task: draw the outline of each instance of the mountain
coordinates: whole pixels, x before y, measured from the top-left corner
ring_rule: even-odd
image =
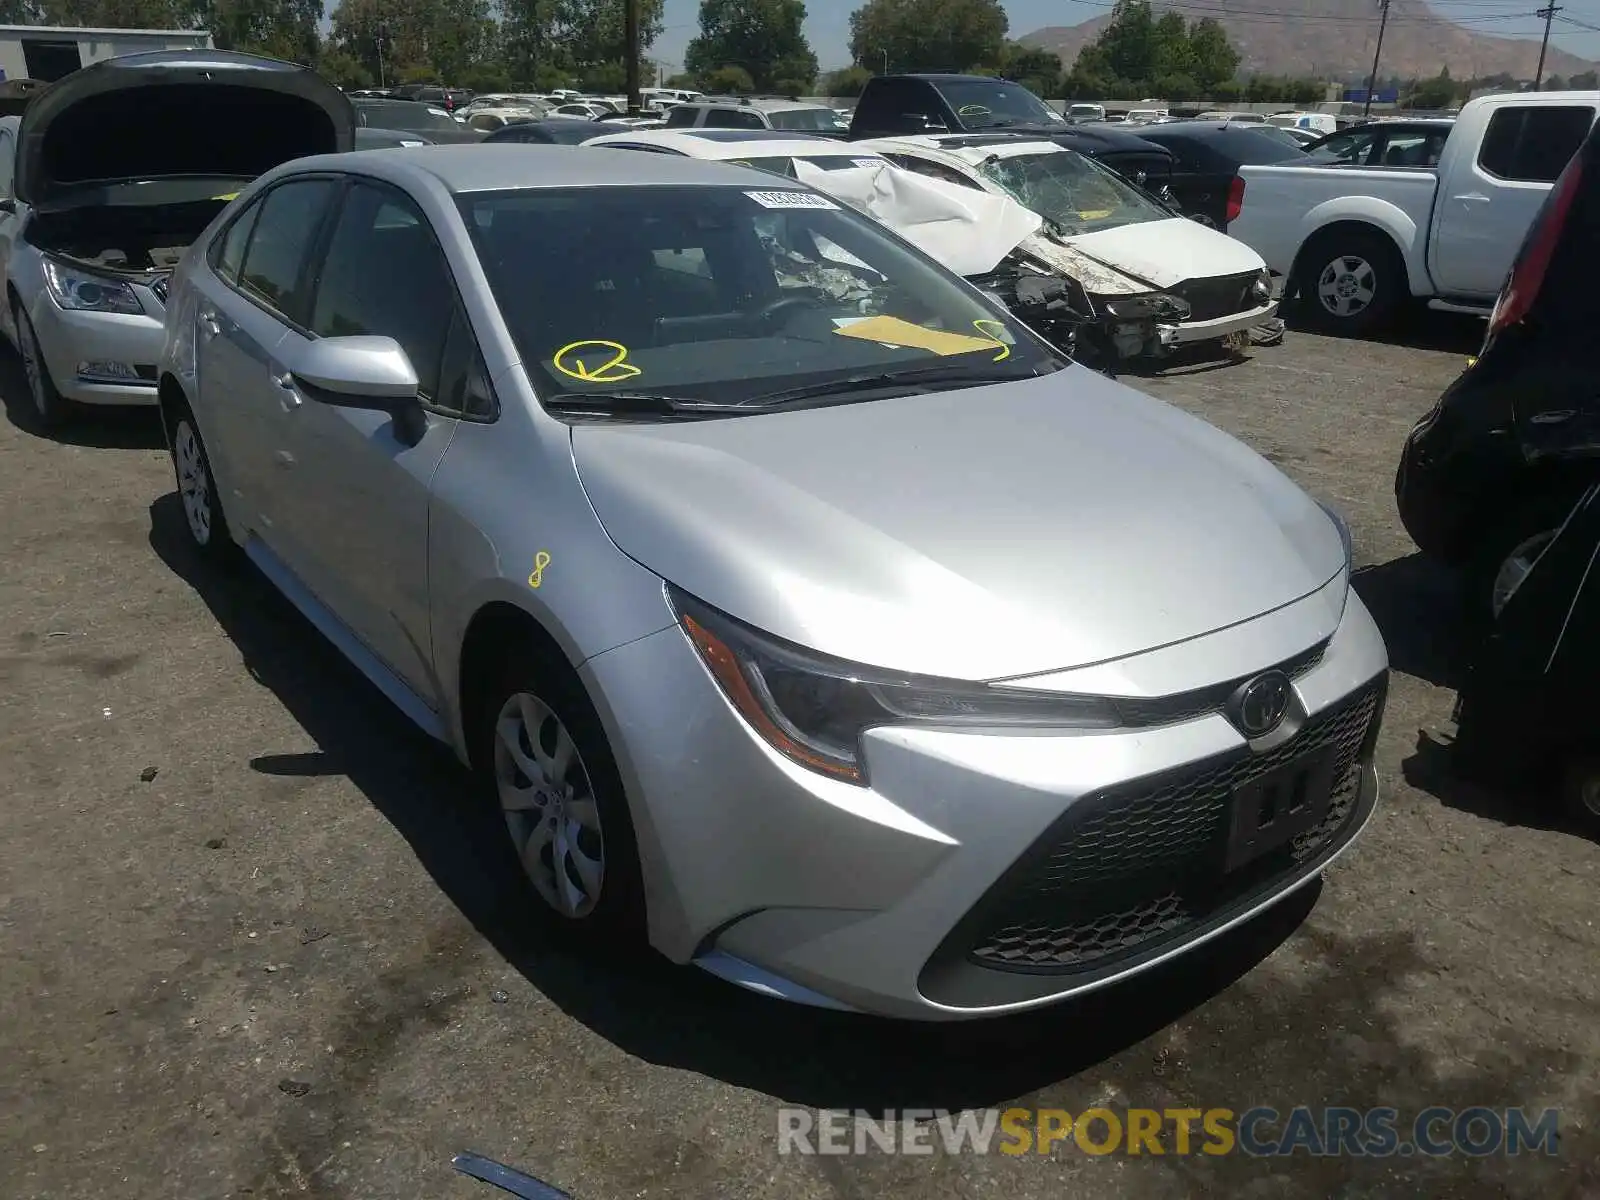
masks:
[[[1379,22],[1375,0],[1251,0],[1248,15],[1217,15],[1241,57],[1240,73],[1361,81],[1370,72]],[[1446,65],[1456,79],[1483,78],[1506,72],[1519,79],[1531,79],[1536,71],[1539,41],[1489,36],[1436,15],[1423,0],[1392,0],[1379,77],[1430,78]],[[1083,47],[1094,40],[1110,22],[1109,14],[1072,26],[1051,26],[1019,37],[1019,41],[1055,52],[1069,68]],[[1546,62],[1546,74],[1564,76],[1596,69],[1596,64],[1551,46]],[[1193,21],[1196,15],[1191,5],[1152,0],[1157,12],[1174,5]]]

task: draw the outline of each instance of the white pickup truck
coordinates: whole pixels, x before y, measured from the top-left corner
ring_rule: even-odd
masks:
[[[1600,91],[1490,95],[1466,104],[1434,163],[1349,169],[1324,166],[1242,166],[1233,185],[1227,233],[1254,249],[1284,282],[1285,299],[1298,295],[1309,319],[1328,331],[1360,335],[1383,325],[1407,296],[1429,299],[1433,308],[1489,314],[1525,235],[1554,181],[1586,138],[1600,111]]]

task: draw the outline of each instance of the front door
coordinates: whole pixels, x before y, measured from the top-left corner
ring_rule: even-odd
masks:
[[[401,434],[388,413],[326,405],[303,396],[290,380],[285,389],[286,416],[274,445],[291,480],[281,493],[296,574],[378,658],[433,707],[439,703],[433,680],[427,577],[429,499],[433,475],[454,433],[458,416],[441,395],[441,365],[458,304],[448,264],[422,212],[403,194],[375,183],[356,181],[346,191],[320,266],[320,278],[310,302],[306,334],[290,331],[281,349],[280,366],[292,364],[307,337],[392,336],[412,359],[426,413],[426,429],[415,445]]]
[[[1439,291],[1446,296],[1488,301],[1500,293],[1519,247],[1556,179],[1586,138],[1595,118],[1594,105],[1527,104],[1506,106],[1493,112],[1475,160],[1456,159],[1440,183],[1436,206],[1438,214],[1430,248],[1430,267]]]

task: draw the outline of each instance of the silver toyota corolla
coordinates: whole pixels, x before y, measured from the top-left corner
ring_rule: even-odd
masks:
[[[489,779],[541,907],[599,934],[643,933],[660,951],[757,991],[803,1002],[918,1018],[957,1018],[1028,1008],[1100,986],[1195,947],[1313,878],[1359,834],[1376,802],[1372,753],[1388,677],[1381,636],[1351,588],[1345,527],[1261,458],[1207,424],[1060,359],[1003,310],[881,227],[790,181],[722,164],[584,148],[461,145],[301,159],[259,180],[202,236],[174,278],[159,393],[190,536],[208,557],[242,552],[410,718]]]

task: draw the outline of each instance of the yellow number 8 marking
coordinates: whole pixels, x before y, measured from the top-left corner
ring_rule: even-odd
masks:
[[[1002,323],[993,320],[979,319],[972,322],[980,334],[984,334],[993,340],[1001,352],[991,361],[998,362],[1003,361],[1009,357],[1011,352],[1010,347],[1001,339],[1006,331]],[[991,326],[995,332],[991,332]]]
[[[541,587],[543,573],[550,563],[551,557],[548,552],[541,550],[536,553],[534,568],[528,578],[528,584],[533,590]]]
[[[556,370],[572,378],[591,383],[616,383],[639,376],[643,370],[627,362],[628,348],[620,343],[607,340],[593,339],[570,343],[557,350],[553,357],[552,364]],[[584,362],[582,356],[597,349],[609,351],[611,356],[592,368]]]

